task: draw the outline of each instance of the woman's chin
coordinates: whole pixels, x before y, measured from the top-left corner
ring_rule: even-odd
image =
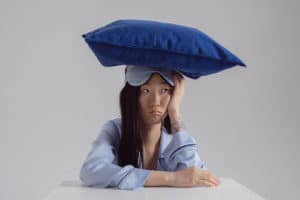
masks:
[[[160,116],[155,115],[153,116],[148,117],[147,122],[150,126],[150,123],[152,125],[157,124],[162,122],[162,117]]]

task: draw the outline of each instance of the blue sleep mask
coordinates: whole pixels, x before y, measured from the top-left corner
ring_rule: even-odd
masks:
[[[145,66],[127,65],[125,75],[125,79],[130,85],[135,86],[139,86],[147,82],[150,78],[153,73],[156,72],[160,74],[164,80],[172,86],[174,87],[175,85],[172,75],[174,72],[175,71],[164,68],[156,67]]]

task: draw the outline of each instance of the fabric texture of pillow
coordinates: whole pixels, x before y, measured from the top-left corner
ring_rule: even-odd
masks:
[[[151,20],[131,19],[119,19],[97,29],[81,35],[102,65],[107,67],[121,65],[140,65],[158,67],[163,67],[178,71],[187,76],[193,79],[197,79],[201,76],[212,74],[238,65],[246,67],[243,61],[206,34],[195,28],[171,23],[161,22]]]

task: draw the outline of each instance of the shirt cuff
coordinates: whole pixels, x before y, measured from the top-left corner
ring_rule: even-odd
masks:
[[[118,185],[118,188],[121,189],[134,190],[139,189],[143,187],[151,172],[151,170],[144,169],[138,168],[133,167],[129,172],[129,173],[125,175],[125,176],[120,182]]]

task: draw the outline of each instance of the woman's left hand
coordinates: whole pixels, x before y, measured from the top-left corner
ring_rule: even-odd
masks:
[[[169,115],[176,114],[180,113],[180,106],[184,95],[185,85],[185,81],[184,77],[180,74],[176,72],[173,75],[173,80],[175,84],[172,94],[171,99],[168,106],[168,111]]]

